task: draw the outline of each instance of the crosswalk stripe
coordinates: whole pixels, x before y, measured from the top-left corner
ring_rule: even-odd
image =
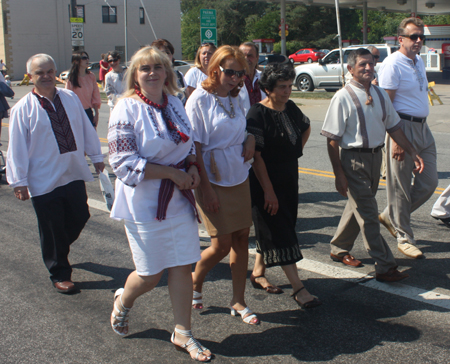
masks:
[[[450,310],[450,296],[434,291],[429,291],[399,283],[382,283],[375,280],[373,276],[360,272],[327,264],[309,259],[304,258],[296,264],[298,268],[312,272],[320,275],[352,282],[370,288],[399,296],[405,298],[432,305],[442,308]],[[104,211],[109,213],[105,202],[88,198],[88,203],[90,207]],[[199,235],[202,241],[209,240],[209,236],[206,231],[200,228]],[[256,249],[249,249],[249,254],[256,255]]]

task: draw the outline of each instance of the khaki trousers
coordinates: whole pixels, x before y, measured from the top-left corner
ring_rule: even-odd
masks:
[[[410,155],[405,153],[405,159],[400,162],[392,158],[392,139],[388,138],[386,147],[387,153],[387,174],[386,178],[387,192],[387,206],[383,213],[384,217],[388,216],[397,233],[397,239],[398,243],[406,243],[415,244],[414,235],[410,223],[411,213],[418,208],[429,199],[434,192],[438,184],[436,157],[436,147],[434,138],[427,124],[428,123],[420,123],[403,120],[402,129],[408,139],[413,145],[417,152],[422,158],[424,162],[424,171],[420,174],[415,174],[412,182],[414,163]]]
[[[348,200],[334,237],[331,241],[331,253],[335,255],[342,256],[346,254],[352,249],[359,232],[361,232],[365,246],[369,254],[375,261],[375,269],[378,274],[386,273],[389,269],[397,266],[395,260],[389,247],[380,232],[380,226],[378,218],[378,207],[375,197],[378,189],[380,170],[382,159],[382,155],[381,151],[374,153],[360,153],[355,151],[342,149],[340,157],[343,170],[348,182]]]

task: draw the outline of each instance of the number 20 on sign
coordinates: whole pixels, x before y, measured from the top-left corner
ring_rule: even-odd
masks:
[[[71,32],[72,46],[84,46],[84,30],[83,23],[71,23]]]

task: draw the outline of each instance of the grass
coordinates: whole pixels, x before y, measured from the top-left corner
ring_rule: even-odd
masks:
[[[330,99],[336,94],[333,92],[307,92],[293,91],[290,97],[293,98],[315,99]]]

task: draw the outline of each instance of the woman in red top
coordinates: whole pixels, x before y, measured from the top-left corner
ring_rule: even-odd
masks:
[[[99,79],[102,85],[102,88],[106,87],[105,86],[105,79],[106,75],[110,70],[109,63],[108,65],[107,59],[107,55],[105,54],[101,54],[101,58],[99,62],[100,67],[99,72]]]

